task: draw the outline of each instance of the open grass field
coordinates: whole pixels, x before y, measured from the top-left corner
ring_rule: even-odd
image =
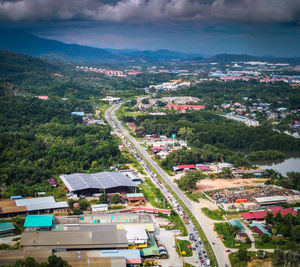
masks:
[[[207,208],[203,208],[201,209],[204,214],[208,217],[213,220],[217,220],[220,221],[224,220],[223,215],[227,214],[226,213],[226,212],[220,209],[211,210]]]

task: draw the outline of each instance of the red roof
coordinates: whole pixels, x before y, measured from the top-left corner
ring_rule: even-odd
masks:
[[[189,164],[191,165],[178,165],[177,167],[180,169],[194,169],[197,167],[193,164]]]
[[[268,210],[274,213],[278,213],[277,212],[282,210],[283,208],[281,206],[277,206],[275,207],[269,207]]]
[[[241,216],[246,220],[263,220],[267,214],[267,211],[258,211],[254,212],[251,212],[241,213]],[[297,211],[296,211],[291,208],[284,209],[281,207],[271,207],[267,209],[270,210],[275,216],[279,211],[283,217],[284,216],[289,213],[295,216],[297,215]]]
[[[260,236],[264,234],[257,226],[254,226],[252,227],[254,231],[258,233],[259,237]]]
[[[200,170],[209,171],[210,170],[209,166],[201,165],[200,166],[196,166],[196,168]]]
[[[126,262],[126,264],[141,264],[142,262],[141,258],[135,259],[128,259],[127,257]]]
[[[50,185],[57,185],[57,182],[55,178],[50,178],[49,181]]]
[[[156,214],[158,213],[167,214],[167,216],[170,212],[170,210],[164,209],[148,208],[131,208],[133,209],[124,210],[119,212],[147,212]]]
[[[241,216],[246,220],[263,220],[264,218],[267,214],[267,212],[265,211],[257,211],[255,212],[251,212],[241,213]]]

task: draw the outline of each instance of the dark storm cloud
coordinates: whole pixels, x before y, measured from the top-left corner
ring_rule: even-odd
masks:
[[[214,21],[230,21],[260,23],[294,23],[298,24],[300,21],[300,0],[197,0],[124,0],[111,2],[109,1],[85,0],[19,0],[12,1],[0,0],[0,20],[5,21],[60,21],[77,20],[96,21],[119,22],[136,22],[141,23],[145,22],[168,21],[197,21],[201,22]]]

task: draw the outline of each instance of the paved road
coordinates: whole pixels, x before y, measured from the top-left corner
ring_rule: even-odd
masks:
[[[117,119],[115,115],[115,111],[120,107],[120,104],[111,107],[107,110],[105,115],[108,122],[109,122],[111,118],[126,138],[130,140],[134,145],[138,151],[155,170],[164,180],[176,194],[187,207],[191,212],[198,222],[202,228],[206,236],[212,247],[214,252],[217,259],[218,264],[220,267],[226,264],[230,267],[230,263],[223,246],[220,244],[220,240],[215,238],[215,233],[208,227],[207,223],[207,219],[205,215],[201,213],[196,211],[194,207],[187,197],[174,185],[170,178],[157,164],[149,155],[140,145],[127,131]]]

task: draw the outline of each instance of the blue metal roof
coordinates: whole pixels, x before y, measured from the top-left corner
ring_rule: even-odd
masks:
[[[71,112],[72,115],[83,116],[84,116],[84,112],[78,112],[74,111],[76,112]]]
[[[1,231],[14,230],[15,228],[13,224],[9,222],[3,222],[5,223],[0,223],[0,233]]]
[[[27,216],[25,220],[24,227],[51,227],[53,224],[53,215],[27,215]]]
[[[100,257],[124,257],[127,259],[139,259],[141,258],[140,253],[141,252],[137,249],[123,249],[121,250],[101,250],[100,253]]]
[[[232,219],[227,222],[232,226],[238,226],[240,228],[240,232],[242,233],[246,232],[244,230],[244,228],[242,224],[239,220]]]

